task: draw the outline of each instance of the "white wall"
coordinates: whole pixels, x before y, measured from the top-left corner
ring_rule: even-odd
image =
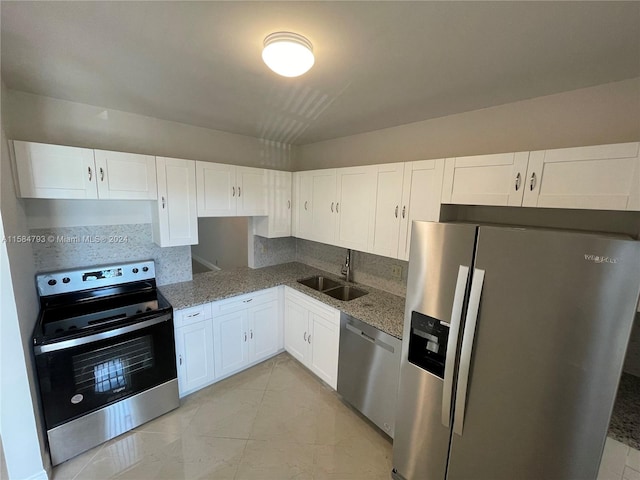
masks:
[[[248,217],[223,217],[219,218],[198,218],[198,230],[199,243],[191,248],[192,254],[222,269],[227,269],[237,267],[246,267],[248,263]]]
[[[302,146],[295,148],[294,171],[327,168],[471,155],[624,142],[640,140],[640,78],[592,87],[414,123]]]
[[[71,102],[7,89],[2,90],[2,106],[5,119],[5,130],[8,138],[29,141],[59,144],[181,158],[284,170],[291,170],[292,163],[289,146],[255,138],[213,130],[75,102]]]

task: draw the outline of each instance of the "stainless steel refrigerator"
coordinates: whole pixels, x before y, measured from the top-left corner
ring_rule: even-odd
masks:
[[[640,242],[613,236],[551,230],[421,222],[413,222],[399,389],[393,455],[393,478],[411,480],[577,480],[596,479],[640,290]]]

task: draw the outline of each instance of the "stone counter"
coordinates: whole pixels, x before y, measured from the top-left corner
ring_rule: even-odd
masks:
[[[297,280],[315,275],[320,275],[347,283],[337,276],[310,266],[296,262],[257,269],[241,268],[229,270],[213,271],[194,275],[192,281],[182,282],[159,287],[162,293],[175,309],[181,309],[282,285],[288,286],[339,310],[397,338],[402,339],[405,299],[387,292],[364,285],[349,283],[368,292],[365,296],[349,301],[338,300],[298,283]]]

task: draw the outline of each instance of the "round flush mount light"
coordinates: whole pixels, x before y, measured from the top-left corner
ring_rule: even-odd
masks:
[[[313,47],[309,40],[302,36],[291,32],[277,32],[269,35],[265,38],[262,56],[263,60],[267,66],[277,74],[287,77],[296,77],[305,73],[313,66],[314,62]]]

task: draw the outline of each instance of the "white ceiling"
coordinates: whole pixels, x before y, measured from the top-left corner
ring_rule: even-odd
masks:
[[[2,78],[8,88],[220,130],[289,143],[303,144],[640,76],[640,2],[183,2],[1,2]],[[294,80],[274,75],[261,61],[261,46],[265,35],[283,29],[305,35],[313,43],[317,62],[310,72]]]

